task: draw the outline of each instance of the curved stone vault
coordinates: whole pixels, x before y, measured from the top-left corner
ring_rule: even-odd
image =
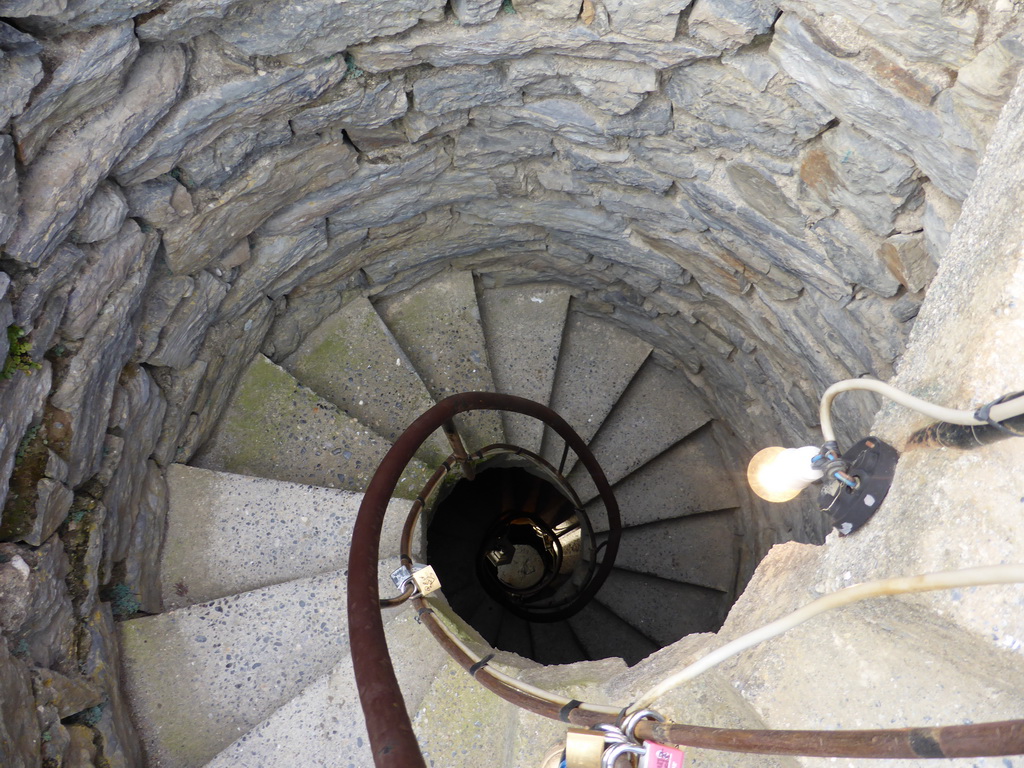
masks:
[[[353,297],[393,295],[449,267],[473,270],[486,285],[551,280],[572,286],[578,306],[630,329],[704,394],[710,411],[731,430],[729,450],[739,469],[762,444],[816,441],[817,397],[830,382],[865,374],[889,379],[1024,57],[1020,4],[998,0],[869,2],[686,0],[271,0],[0,0],[0,312],[5,381],[0,382],[0,631],[0,694],[5,765],[33,765],[31,754],[104,756],[111,765],[131,765],[138,746],[119,701],[111,612],[160,611],[155,571],[164,526],[167,466],[189,460],[210,436],[240,373],[258,351],[280,361],[321,321]],[[821,541],[821,523],[797,504],[751,516],[749,577],[758,559],[777,541]],[[837,404],[841,438],[866,429],[876,405],[864,399]],[[39,691],[59,688],[58,703]]]

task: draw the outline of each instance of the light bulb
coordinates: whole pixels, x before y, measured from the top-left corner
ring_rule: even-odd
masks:
[[[813,446],[806,446],[799,448],[770,447],[760,450],[750,461],[747,472],[748,483],[756,495],[769,502],[782,502],[792,500],[806,487],[823,476],[823,472],[814,468],[810,461],[819,454],[819,449]]]

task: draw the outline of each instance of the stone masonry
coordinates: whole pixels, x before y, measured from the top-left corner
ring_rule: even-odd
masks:
[[[354,296],[397,293],[450,266],[474,270],[488,285],[539,279],[569,284],[586,311],[604,314],[655,346],[660,359],[703,392],[711,413],[730,426],[737,467],[765,443],[814,443],[818,394],[833,381],[864,374],[889,379],[1024,58],[1024,9],[1017,0],[782,0],[303,0],[0,0],[0,326],[0,501],[0,762],[7,766],[140,766],[140,745],[122,704],[113,623],[118,616],[161,610],[156,573],[167,507],[166,468],[189,460],[209,436],[241,371],[258,351],[280,362],[325,318]],[[771,544],[792,539],[820,543],[824,530],[796,506],[751,517],[747,577]],[[878,405],[868,397],[838,404],[842,438],[867,428]]]

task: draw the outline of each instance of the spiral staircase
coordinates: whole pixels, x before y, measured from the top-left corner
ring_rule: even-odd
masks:
[[[615,566],[595,598],[581,611],[558,621],[530,621],[484,593],[474,579],[456,579],[433,600],[468,637],[519,676],[575,694],[614,676],[658,649],[690,634],[718,630],[736,597],[740,526],[737,491],[720,455],[713,421],[685,380],[660,364],[649,345],[576,307],[569,288],[558,284],[523,284],[479,290],[472,273],[448,271],[404,293],[375,300],[356,298],[322,323],[280,366],[259,355],[245,372],[216,433],[190,466],[176,465],[170,476],[172,495],[162,572],[165,612],[121,624],[129,689],[151,764],[160,767],[300,765],[367,766],[372,763],[348,655],[344,578],[351,532],[363,489],[390,445],[412,419],[442,397],[461,391],[500,391],[551,404],[588,442],[616,491],[624,526]],[[482,689],[449,660],[406,608],[390,608],[385,615],[389,646],[424,753],[438,765],[533,765],[552,743],[516,733],[521,713]],[[496,442],[518,445],[559,465],[563,446],[542,423],[517,414],[478,412],[455,417],[459,431],[470,451]],[[410,501],[451,449],[438,431],[411,462],[390,505],[378,555],[382,596],[396,593],[387,575],[398,566],[398,539]],[[606,538],[608,524],[594,483],[571,453],[561,468],[592,521],[596,542]],[[448,522],[417,538],[416,560],[444,559],[446,544],[466,531]]]

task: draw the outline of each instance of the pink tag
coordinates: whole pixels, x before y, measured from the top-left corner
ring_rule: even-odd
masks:
[[[646,750],[645,754],[641,756],[638,768],[683,768],[685,759],[683,750],[676,747],[668,746],[651,741],[645,741],[644,746]]]

